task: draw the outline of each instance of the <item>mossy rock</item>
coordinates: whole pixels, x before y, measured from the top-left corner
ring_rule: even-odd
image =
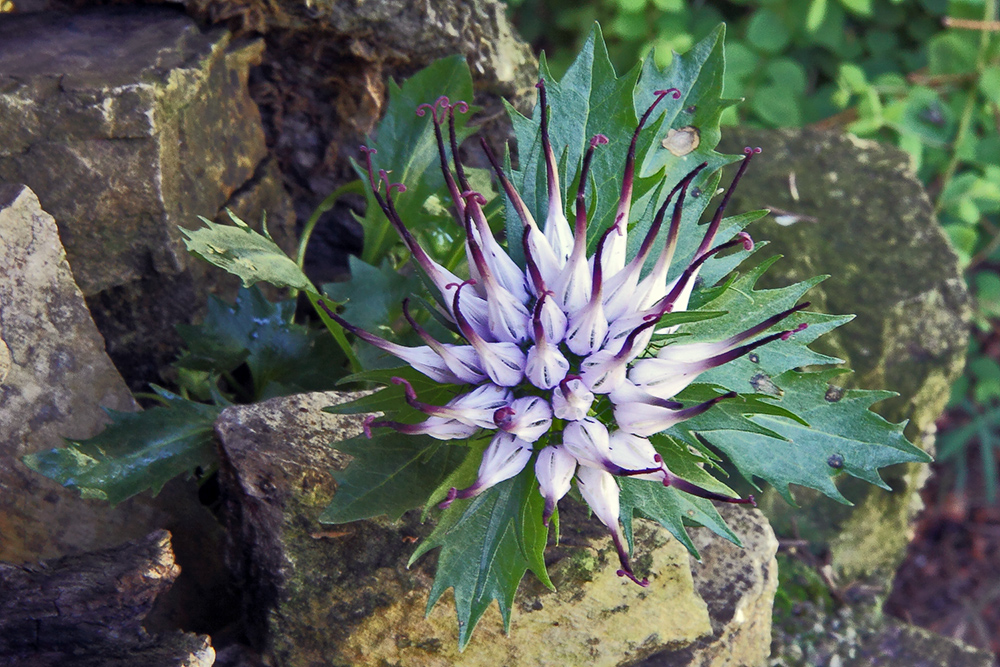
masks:
[[[761,665],[770,651],[771,605],[777,584],[774,534],[759,511],[729,505],[719,509],[746,546],[743,550],[702,528],[692,531],[703,562],[692,561],[683,547],[658,524],[636,519],[636,573],[651,580],[645,589],[615,575],[619,560],[605,528],[581,506],[566,499],[560,507],[560,545],[550,545],[545,557],[558,592],[550,592],[529,575],[515,597],[512,635],[506,635],[496,605],[487,610],[465,652],[458,651],[458,628],[450,591],[426,616],[425,611],[436,559],[434,551],[409,568],[405,567],[414,544],[430,528],[419,524],[419,512],[410,512],[397,522],[378,519],[328,527],[317,520],[337,489],[330,471],[345,467],[350,459],[329,445],[360,433],[363,415],[331,415],[320,408],[346,400],[349,395],[330,392],[273,399],[259,405],[228,407],[216,424],[222,458],[220,474],[224,518],[230,535],[229,559],[241,584],[252,637],[272,664],[284,667],[397,664],[418,667],[443,667],[453,665],[564,666]]]
[[[832,276],[806,296],[816,307],[830,313],[856,313],[856,319],[817,342],[816,348],[844,359],[856,373],[845,381],[846,386],[896,391],[900,396],[876,404],[875,410],[891,421],[909,420],[906,433],[919,447],[933,451],[934,422],[947,403],[950,386],[962,373],[968,337],[969,299],[956,255],[934,217],[930,201],[910,167],[908,155],[898,149],[835,132],[812,130],[742,130],[728,131],[719,150],[740,153],[745,145],[762,147],[733,198],[731,211],[770,208],[773,214],[750,229],[755,238],[771,241],[760,256],[783,255],[764,278],[767,287],[782,285],[822,273]],[[885,592],[910,540],[912,519],[921,506],[918,493],[928,473],[927,465],[907,463],[882,472],[893,492],[846,481],[841,491],[857,505],[847,508],[815,493],[795,490],[802,508],[791,508],[774,493],[766,493],[762,505],[779,535],[807,540],[813,553],[830,557],[834,578],[842,583],[861,578]],[[832,401],[839,388],[831,388]]]

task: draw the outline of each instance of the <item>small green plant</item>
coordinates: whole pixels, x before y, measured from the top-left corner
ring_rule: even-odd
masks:
[[[830,399],[830,383],[847,371],[807,345],[851,318],[812,312],[802,298],[823,276],[775,290],[755,287],[777,256],[734,272],[759,249],[745,229],[767,211],[726,216],[729,195],[759,149],[747,148],[743,157],[717,154],[720,118],[733,101],[722,98],[724,28],[720,27],[664,68],[649,58],[618,76],[597,27],[561,78],[541,59],[538,103],[531,118],[509,108],[519,155],[496,156],[482,143],[502,195],[489,202],[490,181],[462,165],[457,154],[469,106],[441,90],[470,81],[460,59],[441,61],[393,91],[389,114],[380,126],[376,148],[363,148],[358,170],[372,203],[364,218],[366,242],[377,248],[352,264],[353,280],[320,293],[271,240],[243,224],[207,226],[188,235],[189,250],[251,283],[261,280],[304,291],[339,343],[342,360],[356,371],[342,382],[369,382],[382,388],[331,411],[366,414],[363,434],[335,446],[356,458],[337,478],[338,491],[320,519],[335,524],[382,515],[394,519],[417,507],[437,523],[410,560],[440,548],[428,609],[452,587],[462,648],[494,599],[508,628],[517,587],[528,570],[550,588],[544,553],[550,537],[558,540],[559,504],[567,494],[584,501],[607,529],[619,555],[618,574],[644,587],[651,583],[633,568],[633,519],[637,515],[657,521],[697,557],[686,527],[703,526],[739,544],[711,501],[750,504],[723,481],[722,455],[752,484],[761,479],[792,502],[791,484],[814,488],[846,504],[836,482],[847,475],[887,488],[878,471],[889,464],[930,460],[903,437],[903,425],[888,423],[868,408],[892,392],[847,390]],[[186,328],[189,350],[179,364],[198,378],[204,396],[244,365],[251,373],[253,399],[309,381],[319,359],[273,355],[247,325],[269,317],[266,305],[249,303],[221,319],[233,320],[223,333]],[[662,139],[692,126],[701,142],[668,151]],[[736,176],[704,224],[726,165],[741,160]],[[288,349],[312,339],[307,331],[269,333]],[[490,217],[504,222],[504,243],[495,239]]]

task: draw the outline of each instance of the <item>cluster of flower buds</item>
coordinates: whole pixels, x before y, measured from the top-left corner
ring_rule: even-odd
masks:
[[[635,168],[636,145],[642,129],[663,99],[681,97],[676,89],[660,91],[637,125],[627,154],[615,221],[600,237],[593,256],[587,257],[587,189],[589,168],[595,151],[608,140],[601,134],[593,137],[583,158],[572,226],[562,199],[556,155],[550,142],[544,81],[539,83],[541,139],[547,167],[548,207],[544,227],[539,226],[484,140],[483,147],[521,225],[526,270],[521,269],[492,235],[483,208],[486,199],[471,188],[459,159],[454,114],[468,112],[466,103],[451,104],[445,97],[417,109],[417,114],[431,113],[444,176],[459,223],[464,227],[470,279],[461,279],[429,257],[408,230],[394,205],[394,194],[406,189],[372,166],[372,150],[363,148],[373,195],[414,259],[439,294],[442,314],[453,323],[462,344],[438,341],[417,323],[404,301],[404,314],[425,345],[416,348],[398,345],[351,325],[331,310],[330,316],[359,338],[395,356],[437,382],[463,386],[462,392],[442,407],[421,402],[411,386],[401,378],[409,405],[429,416],[422,423],[406,424],[369,417],[364,429],[385,428],[447,440],[467,439],[484,430],[496,432],[484,452],[476,481],[466,489],[452,489],[442,505],[473,496],[519,473],[532,461],[545,506],[543,520],[546,524],[575,477],[580,494],[610,531],[620,558],[619,574],[646,586],[633,572],[619,522],[619,475],[652,480],[697,496],[736,503],[753,503],[753,498],[730,498],[703,489],[672,474],[648,438],[737,395],[731,392],[687,408],[673,398],[702,374],[777,339],[786,339],[806,325],[757,337],[809,304],[799,305],[725,340],[713,343],[666,344],[653,354],[649,345],[665,314],[686,310],[701,267],[708,258],[730,248],[752,249],[753,241],[742,231],[731,241],[712,245],[732,192],[757,150],[748,148],[739,170],[706,229],[702,242],[678,278],[668,282],[688,188],[707,163],[698,165],[675,185],[656,213],[635,257],[625,257]],[[665,240],[650,272],[643,272],[670,211]],[[447,122],[454,173],[449,163],[442,126]],[[603,395],[613,408],[598,415],[594,407]]]

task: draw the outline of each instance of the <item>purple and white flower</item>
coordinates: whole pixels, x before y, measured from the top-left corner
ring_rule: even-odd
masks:
[[[561,196],[556,155],[549,141],[546,92],[540,81],[541,137],[547,168],[549,202],[544,228],[540,228],[485,142],[486,154],[521,223],[526,270],[520,269],[491,234],[483,209],[486,199],[472,189],[456,156],[452,173],[441,126],[448,121],[452,156],[458,155],[453,113],[469,110],[464,103],[452,105],[446,97],[418,109],[418,115],[432,114],[443,173],[459,220],[464,229],[470,278],[464,281],[433,260],[410,234],[395,208],[393,195],[406,189],[372,166],[373,150],[363,149],[374,197],[439,296],[441,310],[464,341],[460,344],[439,342],[418,325],[404,301],[404,314],[426,345],[403,347],[355,327],[330,310],[328,314],[357,337],[395,356],[437,382],[463,386],[462,392],[444,406],[424,404],[404,379],[393,380],[405,387],[408,405],[428,415],[425,421],[410,425],[368,417],[364,430],[382,427],[448,440],[465,439],[483,431],[496,432],[485,450],[475,483],[465,489],[451,489],[443,508],[458,498],[470,498],[521,472],[531,461],[545,504],[543,519],[546,524],[575,479],[580,493],[612,535],[622,566],[617,573],[645,586],[633,573],[619,520],[619,488],[615,476],[654,480],[696,496],[737,503],[753,503],[753,499],[728,498],[701,488],[674,475],[647,438],[737,395],[731,392],[687,408],[673,398],[704,372],[733,360],[762,345],[792,335],[806,325],[757,337],[809,304],[799,305],[725,340],[713,343],[667,344],[654,353],[649,344],[664,315],[685,310],[704,261],[727,248],[753,248],[751,237],[741,231],[733,241],[714,244],[730,195],[758,149],[750,149],[710,223],[697,250],[677,279],[667,283],[689,185],[707,164],[699,164],[668,193],[634,257],[625,257],[637,145],[641,130],[665,97],[680,98],[677,89],[661,91],[639,122],[628,149],[615,222],[600,237],[594,256],[586,255],[588,170],[595,151],[608,140],[600,134],[592,138],[583,159],[572,228]],[[674,203],[663,247],[646,277],[641,274]]]

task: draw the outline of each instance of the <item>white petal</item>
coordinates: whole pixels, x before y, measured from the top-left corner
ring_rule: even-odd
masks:
[[[585,259],[581,254],[575,253],[568,261],[552,287],[557,299],[566,313],[572,314],[581,310],[587,305],[591,297],[592,281],[591,272]]]
[[[620,528],[619,524],[620,504],[619,499],[620,491],[613,475],[603,470],[587,467],[581,467],[576,471],[577,485],[581,494],[594,513],[613,533],[620,534]]]
[[[570,490],[571,482],[577,467],[577,460],[562,446],[554,445],[543,448],[539,453],[535,465],[535,474],[539,484],[539,490],[545,501],[545,507],[543,513],[543,522],[547,524],[558,502]]]
[[[577,421],[584,419],[587,415],[593,403],[595,396],[580,379],[574,379],[567,382],[562,383],[553,390],[552,397],[553,410],[556,417],[564,420]]]
[[[489,328],[495,340],[502,342],[517,343],[527,340],[531,316],[526,307],[507,291],[502,288],[496,287],[487,293],[487,303]]]
[[[545,298],[541,300],[541,310],[539,317],[546,340],[551,343],[556,344],[560,343],[564,339],[568,325],[568,320],[565,314],[553,298]],[[533,333],[533,337],[537,342],[537,337]]]
[[[659,359],[642,359],[635,362],[628,374],[628,379],[641,389],[657,398],[668,399],[673,397],[692,383],[706,368],[696,364],[680,363]]]
[[[515,344],[503,342],[480,344],[477,349],[485,372],[495,384],[505,387],[513,387],[520,383],[524,376],[524,370],[526,359],[524,352]]]
[[[566,339],[566,343],[572,352],[582,356],[591,354],[601,349],[608,332],[608,322],[604,315],[601,303],[596,298],[579,311],[571,311]]]
[[[548,431],[552,423],[552,411],[548,402],[539,397],[530,396],[516,399],[509,405],[509,411],[504,419],[495,421],[495,425],[527,442],[532,443]]]
[[[610,457],[612,462],[621,467],[628,470],[641,470],[645,469],[663,467],[662,461],[650,441],[622,430],[616,430],[609,438]],[[661,472],[633,476],[632,478],[662,481],[666,473],[665,469]]]
[[[616,354],[607,351],[601,350],[583,360],[581,364],[581,378],[591,391],[597,394],[608,394],[615,390],[620,384],[626,380],[627,360],[617,358]]]
[[[525,369],[525,375],[532,384],[541,389],[551,389],[564,379],[569,370],[570,364],[563,354],[553,345],[544,344],[533,346],[528,350]]]
[[[614,406],[614,414],[615,420],[621,429],[635,435],[645,437],[658,433],[684,420],[686,416],[682,410],[646,403],[623,403]]]
[[[447,403],[447,407],[456,411],[453,418],[468,424],[472,424],[481,428],[492,429],[496,427],[493,416],[496,411],[510,404],[512,397],[510,390],[493,384],[487,384],[477,388],[471,392],[458,396]]]
[[[606,427],[595,419],[588,417],[583,420],[571,422],[563,429],[563,444],[570,453],[584,466],[605,469],[609,461],[609,452],[608,448],[609,436]]]
[[[511,434],[498,432],[484,452],[477,480],[474,485],[480,492],[500,482],[517,475],[525,466],[531,457],[532,449],[531,444]]]

